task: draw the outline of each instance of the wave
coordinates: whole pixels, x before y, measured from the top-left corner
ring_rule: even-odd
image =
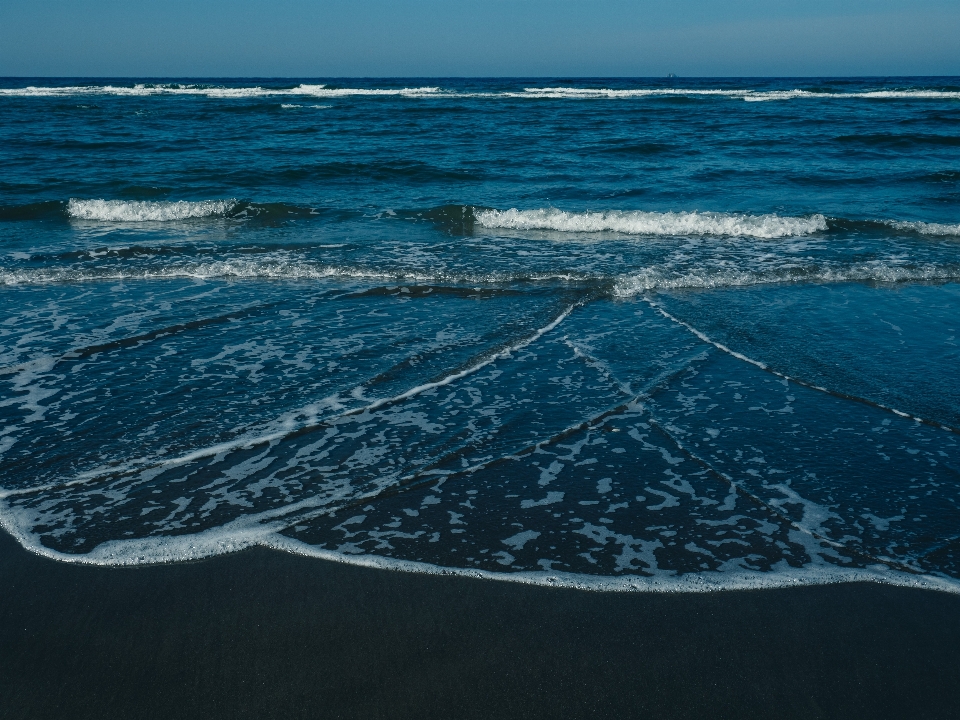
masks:
[[[119,222],[163,222],[225,215],[237,206],[238,200],[170,201],[129,201],[96,199],[90,200],[70,199],[67,205],[67,215],[73,219]]]
[[[885,224],[897,230],[914,232],[922,235],[939,236],[960,236],[960,224],[949,224],[931,223],[920,221],[885,221]]]
[[[878,564],[867,568],[843,567],[820,559],[800,567],[781,566],[771,571],[753,571],[738,565],[728,570],[703,571],[677,574],[673,571],[656,571],[649,575],[590,575],[553,570],[501,572],[399,559],[375,554],[351,554],[317,547],[281,534],[287,523],[271,517],[272,513],[240,518],[222,526],[181,536],[167,536],[105,541],[86,554],[67,553],[47,547],[8,502],[0,498],[0,527],[15,539],[22,547],[46,558],[72,564],[115,567],[196,561],[259,546],[303,556],[367,568],[433,575],[470,577],[475,579],[596,592],[671,593],[701,593],[736,590],[753,590],[857,582],[867,582],[960,594],[960,581],[940,575],[906,572]]]
[[[898,265],[880,261],[848,265],[793,267],[763,270],[719,269],[705,269],[701,271],[673,272],[654,267],[622,276],[615,283],[613,293],[615,297],[631,297],[653,291],[679,289],[715,289],[777,284],[864,282],[891,283],[916,282],[944,282],[960,280],[960,265]]]
[[[754,215],[742,213],[705,212],[604,211],[568,212],[553,208],[503,210],[465,205],[446,205],[422,210],[389,210],[374,215],[376,219],[391,218],[430,221],[454,235],[471,235],[478,228],[567,233],[611,233],[646,236],[711,236],[773,239],[803,236],[821,232],[842,231],[878,233],[905,232],[929,236],[960,237],[960,224],[913,221],[838,218],[817,213],[806,216]],[[286,203],[261,203],[232,199],[189,201],[145,201],[72,198],[68,201],[44,201],[0,207],[0,221],[19,221],[56,218],[104,222],[137,223],[169,222],[208,218],[227,218],[233,220],[272,222],[299,219],[347,220],[370,216],[365,211],[303,206]],[[422,173],[445,174],[431,167],[392,167],[376,169],[384,173],[395,172],[417,177]],[[368,173],[372,168],[356,166],[335,169],[341,172]],[[460,177],[450,170],[446,175]]]
[[[373,88],[330,88],[324,85],[301,85],[289,92],[292,94],[328,98],[362,96],[393,96],[416,97],[430,97],[442,94],[446,94],[438,87],[396,88],[379,89]]]
[[[666,88],[649,88],[627,89],[556,87],[545,87],[543,88],[525,88],[523,93],[503,93],[491,94],[507,97],[566,99],[601,99],[606,98],[615,99],[638,98],[657,96],[719,96],[740,98],[752,94],[753,90],[728,89]]]
[[[591,575],[556,571],[531,571],[501,572],[398,559],[375,554],[350,554],[317,547],[281,534],[285,524],[266,518],[242,518],[221,527],[182,536],[149,537],[133,540],[108,540],[85,554],[73,554],[54,550],[44,545],[8,505],[0,499],[0,527],[14,538],[22,547],[46,558],[71,564],[116,567],[195,561],[258,547],[359,567],[431,575],[454,576],[527,585],[597,592],[673,594],[769,589],[855,582],[870,582],[893,586],[960,594],[960,581],[939,575],[909,573],[879,565],[867,568],[847,568],[821,561],[795,568],[786,566],[768,572],[747,570],[739,566],[732,570],[691,572],[677,575],[674,571],[660,571],[649,575]]]
[[[716,89],[686,88],[657,88],[621,89],[558,87],[525,88],[524,93],[503,93],[503,95],[514,97],[569,99],[620,99],[673,96],[717,96],[734,98],[752,102],[787,100],[798,98],[842,99],[864,98],[869,99],[960,99],[960,91],[916,90],[883,90],[845,93],[829,92],[819,92],[798,89],[786,90]]]
[[[67,217],[78,220],[136,223],[151,222],[166,222],[205,218],[224,217],[236,220],[251,220],[272,221],[324,216],[339,218],[352,217],[358,214],[319,208],[304,207],[285,203],[253,203],[234,199],[191,201],[137,201],[90,199],[70,199],[65,208]]]
[[[331,97],[364,96],[424,96],[439,94],[442,90],[437,87],[395,88],[331,88],[324,85],[302,84],[292,88],[267,88],[260,86],[245,87],[169,84],[150,84],[140,83],[132,86],[96,85],[51,87],[31,86],[20,88],[0,88],[0,97],[42,97],[103,96],[138,97],[166,95],[202,96],[212,98],[236,99],[282,96]]]
[[[54,97],[99,96],[137,97],[173,95],[229,99],[284,97],[308,97],[323,98],[391,96],[414,97],[562,99],[625,99],[659,97],[724,97],[752,102],[790,100],[799,98],[832,99],[960,99],[960,91],[927,89],[874,90],[857,92],[834,92],[797,89],[774,90],[674,87],[626,88],[529,87],[519,91],[460,91],[433,86],[393,88],[354,88],[332,87],[325,84],[301,84],[294,87],[276,88],[259,86],[237,87],[174,83],[166,84],[139,83],[134,85],[29,86],[20,88],[0,88],[0,97]]]
[[[234,258],[234,259],[172,263],[139,267],[131,266],[19,268],[0,267],[0,286],[105,281],[165,280],[169,279],[303,281],[330,280],[350,280],[404,283],[459,283],[478,285],[534,282],[557,282],[578,284],[602,282],[610,279],[576,272],[462,272],[408,268],[387,269],[358,266],[346,266],[294,260]]]
[[[701,235],[742,236],[769,239],[806,235],[827,230],[828,226],[825,216],[818,214],[807,217],[785,217],[774,214],[758,215],[727,213],[617,211],[575,213],[552,209],[521,210],[511,209],[506,211],[494,210],[474,210],[476,225],[492,229],[537,230],[586,233],[611,232],[633,235],[669,236],[680,235]]]
[[[139,266],[123,264],[57,267],[0,267],[0,286],[34,285],[60,283],[172,280],[178,279],[231,281],[236,280],[301,282],[330,281],[399,284],[435,284],[464,285],[479,290],[479,286],[532,283],[558,283],[624,298],[653,291],[681,289],[715,289],[777,284],[864,282],[891,283],[918,282],[948,282],[960,280],[960,264],[902,264],[881,260],[849,264],[835,263],[786,264],[769,268],[731,267],[693,267],[675,269],[665,266],[653,266],[620,274],[600,274],[558,269],[554,271],[493,270],[472,272],[459,269],[380,268],[373,266],[332,264],[315,261],[264,257],[243,257],[218,260],[151,262]]]
[[[190,201],[117,200],[72,198],[68,201],[41,201],[17,205],[0,206],[0,221],[10,222],[51,219],[138,223],[167,222],[192,219],[221,217],[237,220],[269,222],[322,217],[331,220],[343,220],[365,216],[364,210],[343,210],[326,207],[312,207],[280,202],[255,202],[233,199]]]

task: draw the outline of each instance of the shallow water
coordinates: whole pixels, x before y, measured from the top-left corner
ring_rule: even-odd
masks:
[[[261,544],[349,562],[597,588],[672,590],[776,585],[862,579],[960,589],[960,327],[960,79],[521,81],[485,80],[153,82],[7,81],[0,89],[0,464],[0,523],[28,548],[62,560],[114,564],[184,560]]]

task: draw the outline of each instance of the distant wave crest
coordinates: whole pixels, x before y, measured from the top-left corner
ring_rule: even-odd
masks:
[[[286,88],[256,86],[238,87],[175,83],[161,84],[138,83],[131,86],[114,85],[34,86],[15,88],[0,88],[0,97],[46,97],[107,96],[134,97],[172,95],[198,96],[211,98],[234,99],[266,97],[308,97],[325,98],[377,96],[530,99],[630,99],[654,97],[724,97],[752,102],[800,99],[960,99],[960,91],[916,88],[910,89],[882,89],[853,92],[814,91],[801,89],[767,90],[732,88],[668,87],[624,88],[540,87],[528,87],[521,90],[477,91],[445,89],[433,86],[393,88],[354,88],[332,87],[325,84],[303,84]]]
[[[774,214],[754,215],[727,213],[618,211],[573,213],[554,209],[521,210],[511,209],[506,211],[494,210],[475,210],[476,223],[482,227],[521,230],[540,230],[566,232],[615,232],[624,234],[660,236],[673,235],[700,235],[743,236],[770,239],[804,235],[827,230],[826,216],[818,214],[807,217],[785,217]]]
[[[61,97],[95,95],[136,97],[166,95],[189,95],[216,98],[246,98],[284,96],[331,97],[392,95],[409,96],[423,96],[439,93],[441,88],[433,87],[403,88],[331,88],[321,84],[302,84],[292,88],[267,88],[259,86],[243,87],[232,87],[172,84],[149,84],[139,83],[131,86],[97,85],[71,86],[30,86],[22,88],[0,88],[0,96],[23,97]]]

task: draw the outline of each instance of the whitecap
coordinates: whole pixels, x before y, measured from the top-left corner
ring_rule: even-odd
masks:
[[[935,281],[948,281],[960,278],[960,265],[932,265],[906,266],[877,261],[846,266],[826,266],[807,268],[788,268],[765,270],[721,269],[705,269],[701,271],[672,272],[656,267],[649,268],[622,276],[615,283],[613,294],[618,297],[629,297],[657,290],[726,288],[785,283],[816,283],[871,282],[890,283]]]
[[[130,201],[95,199],[70,199],[67,206],[67,214],[73,219],[116,222],[161,222],[226,215],[237,205],[237,200],[171,201]]]
[[[922,235],[941,236],[960,236],[960,224],[949,224],[931,223],[920,221],[886,221],[886,224],[895,229],[905,231],[915,232]]]
[[[585,233],[612,232],[633,235],[670,236],[710,235],[723,236],[741,236],[768,239],[805,235],[827,230],[826,216],[818,214],[806,217],[787,217],[774,214],[754,215],[731,213],[612,211],[575,213],[552,209],[519,210],[511,209],[506,211],[486,210],[475,211],[476,223],[482,227],[518,230],[541,230]]]

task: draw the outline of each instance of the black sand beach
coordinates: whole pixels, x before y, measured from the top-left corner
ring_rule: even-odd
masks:
[[[258,549],[191,564],[129,568],[97,568],[61,564],[29,554],[6,535],[0,537],[0,704],[3,718],[615,718],[960,718],[960,596],[867,584],[856,584],[696,595],[608,594],[365,569]]]

